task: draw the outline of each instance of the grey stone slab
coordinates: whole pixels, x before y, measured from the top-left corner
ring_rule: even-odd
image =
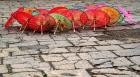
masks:
[[[94,59],[106,58],[110,58],[117,57],[116,55],[109,51],[101,51],[99,52],[89,52],[90,56]]]
[[[40,72],[20,72],[18,73],[6,74],[2,75],[5,77],[43,77],[42,73]]]
[[[46,61],[60,61],[64,59],[62,55],[58,54],[51,54],[47,55],[41,55],[42,58]]]
[[[16,47],[29,46],[38,45],[38,42],[36,41],[24,41],[26,42],[22,42],[13,44],[9,44],[9,47]]]
[[[110,45],[108,46],[93,46],[98,50],[122,50],[122,48],[120,46],[116,45]]]
[[[113,66],[129,66],[134,64],[132,63],[127,59],[124,57],[120,57],[112,60],[113,64]]]
[[[87,71],[83,69],[80,69],[76,70],[56,70],[48,72],[47,71],[48,77],[91,77],[87,72]]]
[[[135,57],[130,57],[130,60],[135,63],[135,64],[140,65],[140,56],[133,56]]]
[[[80,60],[82,61],[77,61],[79,62],[75,63],[75,67],[78,68],[84,69],[93,68],[93,67],[89,62],[85,60]]]
[[[6,65],[0,65],[0,73],[8,73],[8,69],[7,69]]]
[[[67,60],[63,60],[63,61],[56,62],[52,62],[53,65],[55,69],[59,69],[63,70],[61,69],[65,70],[68,69],[66,70],[71,69],[75,69],[74,63],[78,62],[76,61],[74,61],[70,60],[72,61]]]
[[[131,44],[124,44],[119,46],[122,46],[124,48],[132,48],[130,49],[140,47],[140,43],[133,43]]]
[[[129,56],[140,55],[139,49],[125,49],[127,50],[123,50],[113,51],[113,52],[120,56]]]
[[[76,60],[76,61],[81,59],[76,55],[78,54],[75,53],[68,53],[64,54],[61,54],[68,60]]]

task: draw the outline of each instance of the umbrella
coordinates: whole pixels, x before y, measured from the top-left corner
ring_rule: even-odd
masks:
[[[104,12],[100,10],[86,10],[85,13],[87,14],[88,18],[87,26],[88,25],[90,25],[92,29],[93,27],[95,31],[95,27],[96,28],[106,27],[106,26],[109,22],[110,21],[110,17]]]
[[[49,12],[49,14],[52,13],[61,13],[67,10],[69,10],[65,7],[54,7],[56,8],[52,8]]]
[[[22,34],[27,27],[28,29],[28,25],[29,19],[33,16],[29,14],[24,12],[17,12],[12,15],[14,19],[15,18],[22,26],[20,29],[21,30],[23,28]]]
[[[87,21],[87,17],[86,13],[83,12],[83,11],[75,9],[71,9],[70,12],[72,13],[73,17],[73,28],[75,32],[75,28],[76,29],[80,27],[84,27],[84,26]]]
[[[119,11],[126,17],[126,21],[131,24],[134,23],[134,20],[131,14],[128,14],[130,13],[126,10],[125,9],[124,7],[118,6]]]
[[[112,7],[106,6],[105,7],[101,7],[100,9],[105,12],[105,13],[109,15],[110,19],[109,27],[110,26],[113,24],[114,24],[119,20],[120,16],[120,12],[116,9]]]
[[[47,27],[45,26],[46,22],[46,17],[43,15],[35,15],[37,16],[33,16],[30,20],[28,24],[31,29],[35,31],[40,31],[43,35],[43,31],[46,30]]]
[[[38,10],[40,14],[45,15],[47,15],[49,11],[50,10],[44,9],[36,9]]]
[[[24,8],[23,12],[30,14],[32,14],[32,12],[38,10],[35,8]]]
[[[28,24],[31,29],[35,31],[33,32],[37,31],[41,32],[42,35],[44,33],[42,32],[49,30],[53,28],[56,23],[55,22],[54,18],[50,16],[39,15],[35,15],[37,16],[32,17],[29,22],[29,24]]]
[[[54,18],[56,22],[57,23],[56,28],[54,32],[54,35],[56,33],[57,29],[61,31],[66,31],[71,29],[72,28],[72,24],[70,20],[64,16],[60,14],[52,13],[48,15],[50,15],[50,16],[54,17]]]

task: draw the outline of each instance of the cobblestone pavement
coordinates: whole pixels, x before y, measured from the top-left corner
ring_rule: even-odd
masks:
[[[32,32],[26,32],[22,34],[20,31],[12,30],[3,30],[3,25],[6,21],[10,13],[15,10],[20,6],[18,2],[14,0],[4,0],[0,2],[0,77],[140,77],[140,24],[135,25],[131,25],[111,27],[106,30],[102,29],[99,29],[95,32],[89,30],[87,31],[82,31],[74,33],[74,32],[63,33],[59,33],[55,35],[46,33],[43,36],[38,33],[33,34]],[[24,5],[32,7],[49,8],[60,5],[68,5],[79,4],[94,3],[94,1],[99,2],[118,3],[120,3],[128,9],[129,8],[132,12],[135,20],[138,22],[140,21],[140,5],[138,0],[119,0],[122,2],[117,2],[114,0],[85,0],[81,1],[59,0],[48,0],[42,0],[34,1],[35,0],[28,2],[28,4],[23,3]],[[18,23],[14,23],[12,26],[20,25]]]

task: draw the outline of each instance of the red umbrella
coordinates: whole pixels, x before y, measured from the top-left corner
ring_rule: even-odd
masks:
[[[29,19],[33,16],[29,14],[24,12],[18,12],[13,15],[13,16],[21,25],[22,23],[22,28],[21,26],[20,31],[23,27],[23,32],[27,27],[28,29],[28,25]]]
[[[33,32],[37,31],[41,32],[42,35],[43,33],[43,32],[52,28],[53,28],[56,23],[55,22],[54,18],[50,16],[39,15],[35,15],[37,16],[32,17],[29,22],[29,24],[28,24],[31,29],[35,31]]]
[[[40,14],[45,15],[47,15],[49,11],[50,10],[44,9],[36,9],[38,10]]]
[[[73,27],[74,29],[84,26],[87,21],[87,17],[86,13],[85,13],[82,11],[75,9],[70,10],[71,14],[72,12],[73,18]]]
[[[96,27],[97,28],[106,27],[107,23],[108,25],[110,21],[110,17],[104,12],[100,10],[88,10],[86,11],[85,11],[88,17],[88,22],[86,23],[92,27],[90,28],[94,28],[94,31]]]
[[[51,9],[49,12],[50,13],[61,13],[67,11],[65,10],[69,10],[65,7],[63,7],[59,6],[61,7],[56,7]]]

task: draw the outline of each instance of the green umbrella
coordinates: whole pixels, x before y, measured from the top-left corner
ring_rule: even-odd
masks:
[[[54,13],[51,13],[50,16],[52,16],[57,22],[56,30],[59,29],[57,30],[63,31],[67,31],[71,29],[72,29],[72,23],[69,19],[62,15]]]

